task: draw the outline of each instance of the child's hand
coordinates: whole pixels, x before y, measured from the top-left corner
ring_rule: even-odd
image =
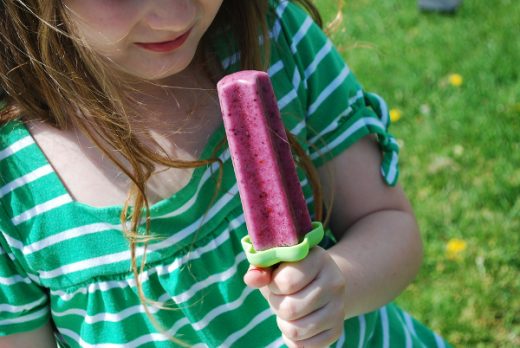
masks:
[[[304,260],[294,263],[283,263],[272,269],[250,268],[244,277],[246,284],[251,287],[258,288],[269,303],[277,317],[277,322],[286,344],[290,347],[324,347],[336,341],[342,334],[344,318],[346,313],[345,302],[346,279],[334,261],[326,251],[319,247],[314,247]]]

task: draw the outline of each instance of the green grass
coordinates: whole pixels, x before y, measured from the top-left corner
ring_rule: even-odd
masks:
[[[426,324],[442,334],[449,342],[458,347],[520,347],[520,29],[520,0],[466,1],[456,16],[418,13],[415,0],[393,0],[377,1],[344,1],[342,25],[332,34],[332,39],[366,90],[375,92],[385,98],[390,107],[401,110],[402,118],[391,126],[391,132],[401,141],[401,182],[414,206],[425,245],[425,257],[422,269],[416,280],[397,300],[400,305]],[[446,253],[446,245],[450,239],[462,239],[468,245],[457,260],[451,260]],[[332,19],[337,9],[337,0],[316,0],[326,20]],[[457,88],[449,83],[448,76],[455,73],[463,77],[463,84]]]

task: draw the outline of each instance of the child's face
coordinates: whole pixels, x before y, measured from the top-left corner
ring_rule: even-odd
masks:
[[[150,80],[158,80],[180,72],[192,61],[201,38],[215,17],[221,5],[223,0],[63,0],[69,12],[77,34],[84,40],[100,55],[107,58],[115,63],[119,69],[138,77]]]

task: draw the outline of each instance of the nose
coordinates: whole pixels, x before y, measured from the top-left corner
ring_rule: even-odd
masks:
[[[148,2],[147,14],[144,19],[146,25],[152,29],[156,30],[179,31],[183,31],[190,27],[197,16],[197,8],[196,1],[188,0],[152,0]]]

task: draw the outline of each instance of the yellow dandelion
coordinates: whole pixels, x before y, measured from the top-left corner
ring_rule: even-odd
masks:
[[[460,157],[464,154],[464,150],[465,150],[463,146],[459,144],[458,144],[453,147],[453,153],[455,156],[456,157]]]
[[[450,74],[448,78],[449,82],[452,86],[458,87],[462,85],[463,83],[463,77],[459,74],[453,73],[455,74]]]
[[[455,260],[460,259],[462,254],[466,248],[467,244],[465,240],[459,239],[450,239],[447,244],[446,247],[446,254],[447,258],[451,260]]]
[[[391,109],[389,113],[390,115],[390,119],[392,122],[396,122],[400,120],[402,116],[402,113],[400,109],[399,109],[393,108],[395,109]]]

